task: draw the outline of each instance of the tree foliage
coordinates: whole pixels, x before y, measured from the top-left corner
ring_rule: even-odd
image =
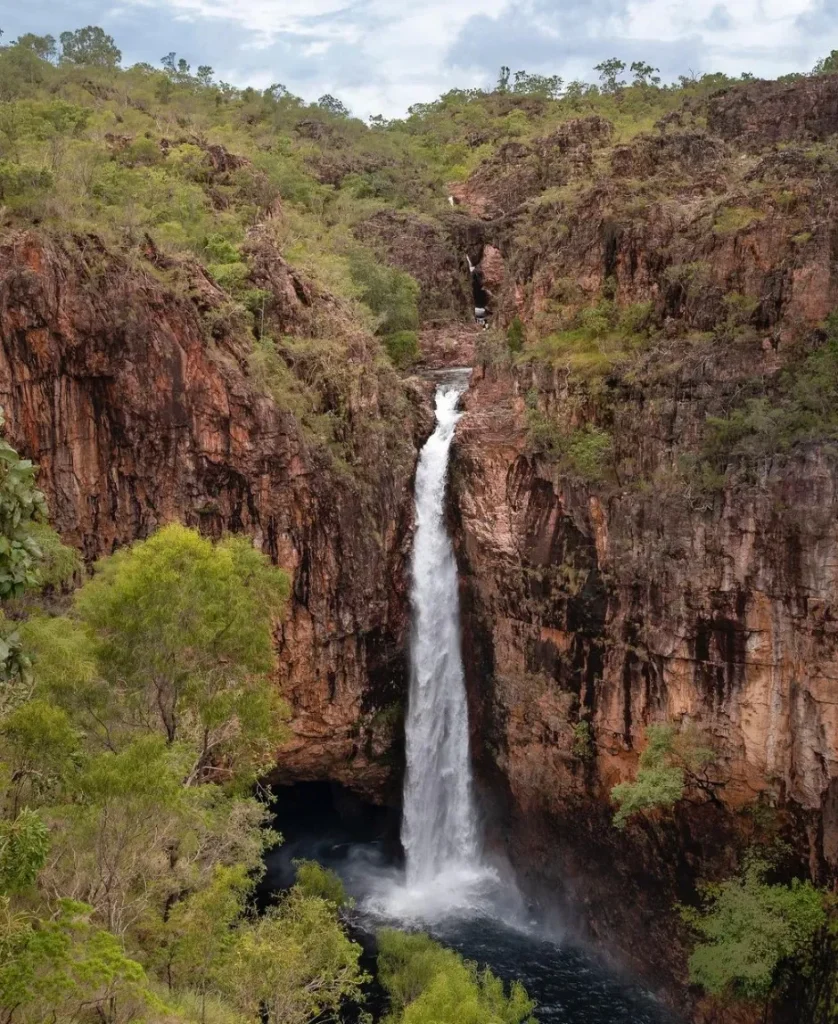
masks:
[[[687,783],[711,785],[706,779],[706,769],[715,761],[715,752],[702,743],[700,736],[692,729],[680,731],[670,724],[653,724],[646,728],[646,745],[640,756],[637,774],[634,781],[621,783],[613,787],[611,795],[618,808],[614,818],[614,825],[622,830],[633,815],[651,809],[670,809],[683,798]]]
[[[37,469],[30,460],[22,459],[14,448],[0,436],[0,603],[21,598],[26,592],[47,586],[59,586],[73,576],[80,563],[76,553],[63,545],[57,535],[46,523],[46,500],[36,485]],[[0,709],[12,706],[18,697],[18,690],[9,685],[12,681],[27,682],[31,661],[23,649],[17,624],[7,620],[0,606],[0,685],[7,684],[0,700]],[[5,422],[0,408],[0,429]]]
[[[117,553],[99,564],[96,576],[76,594],[75,613],[89,631],[105,685],[100,696],[120,694],[120,721],[108,726],[109,741],[118,743],[124,724],[161,731],[168,743],[186,742],[197,752],[188,780],[199,781],[227,771],[230,758],[243,770],[258,772],[277,740],[282,709],[267,675],[273,665],[272,625],[288,597],[288,575],[273,568],[246,538],[232,537],[215,545],[183,526],[171,525],[147,540]]]
[[[34,1024],[49,1020],[126,1024],[137,1019],[184,1024],[302,1024],[361,992],[360,949],[345,934],[338,914],[346,896],[336,876],[311,863],[300,864],[298,885],[262,918],[253,918],[248,904],[267,848],[277,842],[264,803],[249,793],[251,783],[282,736],[282,708],[267,677],[274,664],[272,630],[288,595],[288,578],[241,537],[213,543],[176,524],[100,562],[95,576],[76,592],[69,614],[29,613],[20,626],[20,641],[33,655],[30,689],[0,713],[0,1018],[7,1024]],[[55,551],[51,570],[61,579],[72,563]],[[25,472],[21,495],[31,494],[33,473]]]
[[[113,38],[97,26],[87,26],[73,31],[65,31],[60,34],[61,52],[60,60],[67,64],[111,68],[119,65],[122,55]]]
[[[379,952],[378,961],[379,979],[390,997],[391,1009],[387,1024],[523,1024],[535,1024],[531,1015],[535,1005],[517,981],[506,992],[502,982],[488,970],[480,971],[475,964],[466,961],[452,950],[444,948],[425,935],[386,930],[378,935]]]
[[[222,978],[222,988],[230,994],[235,1002],[254,1018],[260,1015],[265,1024],[304,1024],[328,1013],[335,1013],[344,1000],[361,998],[361,986],[366,978],[359,966],[360,947],[349,940],[338,922],[333,904],[316,896],[307,896],[295,887],[252,925],[240,931]]]
[[[812,75],[818,75],[838,73],[838,50],[832,50],[829,55],[817,61],[812,71]]]
[[[699,909],[682,907],[682,915],[699,938],[689,960],[690,979],[713,995],[732,995],[748,999],[766,999],[780,980],[782,966],[793,966],[795,970],[803,969],[812,951],[813,940],[826,921],[823,894],[807,882],[795,880],[788,884],[770,884],[766,879],[771,869],[770,862],[751,855],[740,874],[724,882],[706,885],[703,891],[703,906]]]
[[[34,524],[46,516],[46,504],[43,494],[35,485],[37,469],[30,460],[24,459],[4,440],[0,438],[0,600],[21,596],[26,588],[36,586],[38,582],[37,568],[42,554],[33,533]],[[0,409],[0,428],[5,421]]]
[[[620,77],[626,70],[626,63],[618,58],[609,58],[596,65],[595,69],[599,74],[602,91],[607,94],[613,94],[618,92],[625,83]]]
[[[330,94],[325,94],[317,100],[317,106],[326,111],[333,116],[342,118],[351,116],[350,110],[341,100]]]

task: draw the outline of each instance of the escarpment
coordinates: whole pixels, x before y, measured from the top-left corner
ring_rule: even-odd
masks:
[[[265,240],[254,239],[250,256],[253,281],[266,294],[267,319],[281,333],[312,336],[314,321],[330,323],[335,348],[300,342],[284,356],[296,365],[300,380],[318,379],[321,392],[307,390],[284,369],[284,393],[270,394],[271,375],[254,358],[253,341],[225,295],[197,265],[166,258],[150,244],[143,255],[122,256],[90,236],[63,243],[32,233],[7,237],[0,250],[0,401],[6,413],[8,437],[41,466],[39,475],[56,529],[91,560],[176,519],[212,535],[243,530],[294,576],[292,607],[279,635],[279,683],[292,708],[293,739],[278,756],[278,779],[337,778],[376,800],[391,799],[401,740],[399,729],[405,661],[405,570],[410,528],[409,484],[415,463],[414,426],[423,416],[412,396],[376,356],[376,344],[355,327],[338,302],[304,281]],[[317,435],[310,426],[341,404],[332,434]],[[337,361],[339,372],[329,374],[317,359]]]
[[[832,885],[838,877],[838,325],[838,233],[838,74],[790,82],[745,84],[714,92],[632,89],[637,124],[614,97],[598,103],[498,93],[447,98],[459,115],[420,110],[404,131],[297,113],[285,144],[313,177],[292,176],[266,128],[244,162],[213,146],[196,163],[220,228],[231,203],[243,206],[237,245],[214,233],[190,242],[192,252],[215,253],[214,270],[151,241],[105,242],[99,235],[8,229],[0,241],[0,396],[11,444],[39,463],[53,523],[89,561],[177,519],[213,535],[243,530],[294,577],[289,613],[278,632],[278,684],[292,708],[292,740],[277,753],[275,781],[334,780],[377,802],[397,801],[406,688],[412,481],[418,445],[430,432],[429,390],[411,373],[473,362],[475,370],[453,447],[449,511],[457,546],[473,760],[492,833],[535,898],[559,899],[582,930],[630,962],[698,1022],[751,1021],[699,1001],[686,982],[687,945],[674,904],[696,902],[699,880],[728,878],[752,842],[785,841],[794,874]],[[622,832],[613,827],[612,787],[635,777],[648,724],[694,729],[713,756],[673,808],[634,816]],[[193,176],[191,143],[158,144],[134,135],[109,139],[119,168],[167,161]],[[320,260],[343,289],[343,300],[296,268]],[[470,263],[476,267],[491,329],[475,326]],[[351,304],[363,291],[366,313]]]
[[[523,323],[524,346],[511,331],[478,345],[478,366],[455,448],[453,504],[463,578],[464,636],[477,761],[499,839],[536,892],[555,888],[587,928],[673,994],[687,975],[674,904],[695,901],[697,880],[725,877],[748,846],[783,834],[804,872],[823,885],[838,877],[838,755],[836,609],[838,605],[838,454],[833,413],[838,275],[830,210],[838,193],[835,167],[837,76],[813,83],[743,87],[710,99],[705,125],[692,110],[602,154],[598,177],[544,192],[487,221],[486,234],[504,261],[500,323]],[[639,816],[620,832],[612,825],[614,784],[634,777],[647,726],[658,721],[695,729],[714,750],[713,764],[672,811]],[[676,1000],[697,1019],[734,1019],[695,1001],[682,986]],[[532,182],[531,153],[522,153],[521,188]],[[489,178],[479,170],[463,189],[463,196]]]

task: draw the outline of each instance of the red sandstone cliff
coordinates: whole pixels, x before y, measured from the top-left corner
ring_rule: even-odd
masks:
[[[212,534],[243,530],[293,575],[293,601],[280,635],[280,682],[293,708],[293,742],[279,754],[279,778],[337,778],[380,800],[389,794],[400,743],[399,716],[404,686],[405,562],[409,541],[416,407],[393,374],[375,365],[372,342],[340,320],[339,304],[309,287],[265,244],[252,254],[253,278],[272,295],[271,316],[281,332],[309,333],[315,311],[345,332],[345,364],[355,369],[346,401],[344,453],[353,464],[338,466],[326,450],[305,437],[297,419],[256,386],[248,367],[249,340],[226,316],[225,297],[196,265],[170,265],[150,247],[144,258],[120,256],[89,236],[65,245],[33,233],[8,237],[0,248],[0,394],[10,441],[41,465],[40,477],[56,528],[90,560],[177,518]],[[188,285],[161,282],[161,267]],[[391,431],[371,429],[376,421],[393,422]]]
[[[699,449],[708,417],[725,415],[751,393],[767,393],[824,341],[819,325],[838,305],[833,216],[838,184],[832,160],[838,124],[838,75],[818,81],[734,89],[599,158],[600,173],[584,180],[607,137],[590,118],[590,140],[559,148],[548,163],[540,146],[521,147],[477,172],[461,190],[503,260],[501,320],[522,317],[534,338],[573,325],[572,315],[604,297],[620,309],[639,303],[662,329],[648,348],[604,357],[592,370],[549,354],[513,365],[494,343],[475,378],[455,446],[453,503],[463,576],[464,628],[476,757],[499,835],[526,876],[559,887],[588,929],[672,992],[686,974],[673,904],[694,899],[696,879],[725,876],[768,819],[791,839],[801,861],[821,884],[838,877],[838,572],[838,453],[831,443],[813,440],[729,469],[708,491],[691,482],[680,466]],[[639,819],[622,834],[611,826],[610,789],[634,774],[647,723],[687,721],[701,730],[718,752],[711,793],[692,790],[674,815]],[[539,450],[527,428],[531,412],[564,430],[596,428],[611,438],[609,470],[593,481]],[[697,1019],[735,1020],[735,1010],[692,1009]],[[588,722],[593,745],[581,751],[575,726]]]

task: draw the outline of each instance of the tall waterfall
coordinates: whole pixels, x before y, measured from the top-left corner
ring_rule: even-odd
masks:
[[[436,391],[436,429],[421,451],[415,485],[416,526],[412,570],[413,633],[411,647],[411,673],[406,732],[407,771],[405,784],[402,841],[406,852],[407,887],[421,887],[448,874],[475,871],[480,863],[479,839],[472,793],[467,707],[461,651],[457,569],[451,541],[447,533],[444,506],[449,454],[459,414],[457,406],[468,381],[465,371],[442,382]]]

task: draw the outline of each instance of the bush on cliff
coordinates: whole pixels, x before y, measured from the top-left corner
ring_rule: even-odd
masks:
[[[768,393],[749,398],[745,403],[725,416],[708,418],[703,453],[717,467],[734,457],[746,462],[790,451],[795,445],[809,441],[838,441],[838,313],[833,313],[822,326],[821,343],[814,351],[782,373]]]
[[[614,818],[614,826],[622,830],[633,815],[647,810],[670,809],[683,798],[688,782],[711,792],[713,784],[707,778],[706,771],[715,759],[715,751],[703,745],[699,736],[692,729],[680,732],[671,724],[653,724],[646,728],[646,745],[640,756],[638,771],[634,781],[621,783],[612,788],[611,795],[618,808]]]
[[[527,424],[529,445],[535,451],[558,462],[564,469],[589,482],[596,482],[604,479],[612,462],[613,440],[608,432],[592,424],[587,424],[583,427],[571,428],[538,408],[536,392],[530,392],[527,396]]]
[[[700,909],[681,907],[682,917],[694,931],[698,940],[689,960],[690,980],[715,996],[731,995],[752,1000],[766,1000],[782,981],[782,968],[787,967],[797,972],[805,971],[812,953],[813,941],[826,922],[823,894],[809,883],[795,880],[788,884],[771,884],[766,880],[771,870],[770,862],[751,855],[738,876],[723,882],[704,885]]]

